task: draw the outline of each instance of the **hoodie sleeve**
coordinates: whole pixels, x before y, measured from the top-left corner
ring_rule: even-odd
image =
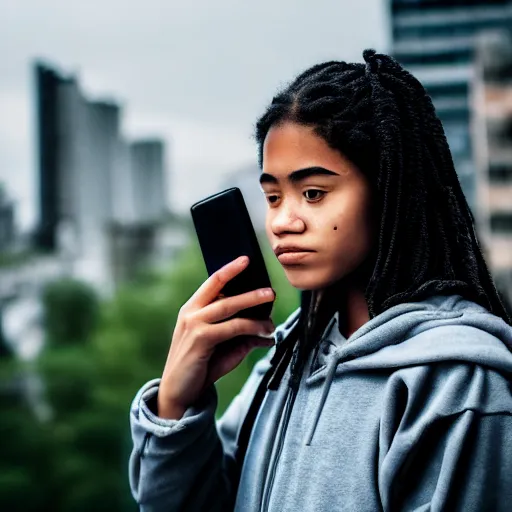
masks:
[[[380,447],[379,490],[384,511],[510,511],[512,501],[512,400],[507,380],[497,372],[472,364],[441,364],[434,367],[411,368],[395,376],[389,390],[394,398],[381,424]]]
[[[144,385],[133,400],[130,412],[130,421],[133,445],[129,463],[129,479],[132,494],[142,511],[223,511],[231,509],[234,503],[232,475],[238,431],[249,407],[260,380],[270,365],[269,361],[273,350],[257,363],[241,391],[234,399],[221,419],[216,424],[215,413],[217,402],[217,394],[214,386],[208,389],[196,404],[188,409],[180,420],[161,419],[154,413],[160,379],[153,380]]]

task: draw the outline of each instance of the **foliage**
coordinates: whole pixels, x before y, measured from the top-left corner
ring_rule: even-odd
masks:
[[[18,267],[29,264],[34,260],[45,254],[43,251],[36,251],[32,249],[24,249],[22,250],[12,251],[8,251],[0,252],[0,270],[6,270]]]
[[[52,510],[52,494],[49,480],[44,478],[48,460],[51,458],[51,433],[46,425],[37,421],[24,395],[24,386],[29,376],[21,365],[10,359],[2,358],[0,362],[0,405],[2,412],[2,420],[0,424],[0,510],[21,510],[29,512],[42,510],[42,506]]]
[[[3,416],[0,438],[2,445],[2,456],[0,464],[0,510],[103,511],[137,511],[128,489],[127,467],[131,446],[129,427],[129,407],[136,392],[147,380],[161,376],[179,310],[205,279],[207,275],[198,246],[195,242],[185,249],[168,273],[147,273],[142,281],[122,287],[111,301],[100,302],[92,290],[82,283],[67,280],[53,284],[44,291],[43,302],[46,314],[47,344],[43,353],[33,367],[0,360],[0,386],[13,382],[12,368],[19,372],[33,372],[41,377],[44,383],[44,399],[52,412],[47,421],[40,421],[32,408],[19,398],[12,400],[0,394]],[[262,243],[272,283],[277,295],[272,317],[277,326],[298,304],[298,294],[287,282],[278,263],[266,245]],[[217,383],[219,398],[218,414],[222,413],[245,381],[253,365],[266,351],[260,349],[254,351],[233,371]]]
[[[45,315],[45,323],[46,339],[49,344],[57,343],[84,343],[96,328],[99,316],[99,308],[98,299],[94,290],[89,285],[70,278],[53,282],[44,289],[42,298]]]

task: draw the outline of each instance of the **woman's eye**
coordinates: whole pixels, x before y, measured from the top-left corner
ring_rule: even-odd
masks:
[[[313,201],[321,199],[326,192],[316,189],[309,189],[304,192],[304,194],[307,200]]]
[[[278,196],[276,195],[267,195],[267,200],[270,204],[274,203],[278,200]]]

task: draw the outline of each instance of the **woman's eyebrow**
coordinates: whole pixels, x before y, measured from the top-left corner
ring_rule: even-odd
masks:
[[[316,166],[317,167],[310,167],[294,171],[286,177],[287,181],[295,184],[308,178],[312,176],[339,176],[339,174],[333,171],[329,170],[325,168]],[[276,184],[280,181],[276,177],[270,174],[266,173],[261,173],[259,180],[260,184],[269,183]]]

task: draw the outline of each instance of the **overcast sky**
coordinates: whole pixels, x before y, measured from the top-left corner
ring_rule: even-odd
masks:
[[[19,202],[19,214],[24,227],[36,220],[37,182],[34,148],[34,121],[31,63],[35,57],[43,58],[65,72],[77,73],[84,93],[93,98],[114,98],[124,106],[123,131],[130,137],[153,135],[162,136],[168,143],[169,203],[182,212],[195,200],[215,191],[223,175],[255,161],[255,146],[251,137],[254,122],[278,88],[308,66],[326,60],[362,61],[362,50],[368,46],[384,52],[389,49],[388,1],[384,0],[255,0],[251,1],[233,0],[200,1],[146,0],[142,2],[111,0],[74,2],[69,0],[0,0],[0,178]]]

